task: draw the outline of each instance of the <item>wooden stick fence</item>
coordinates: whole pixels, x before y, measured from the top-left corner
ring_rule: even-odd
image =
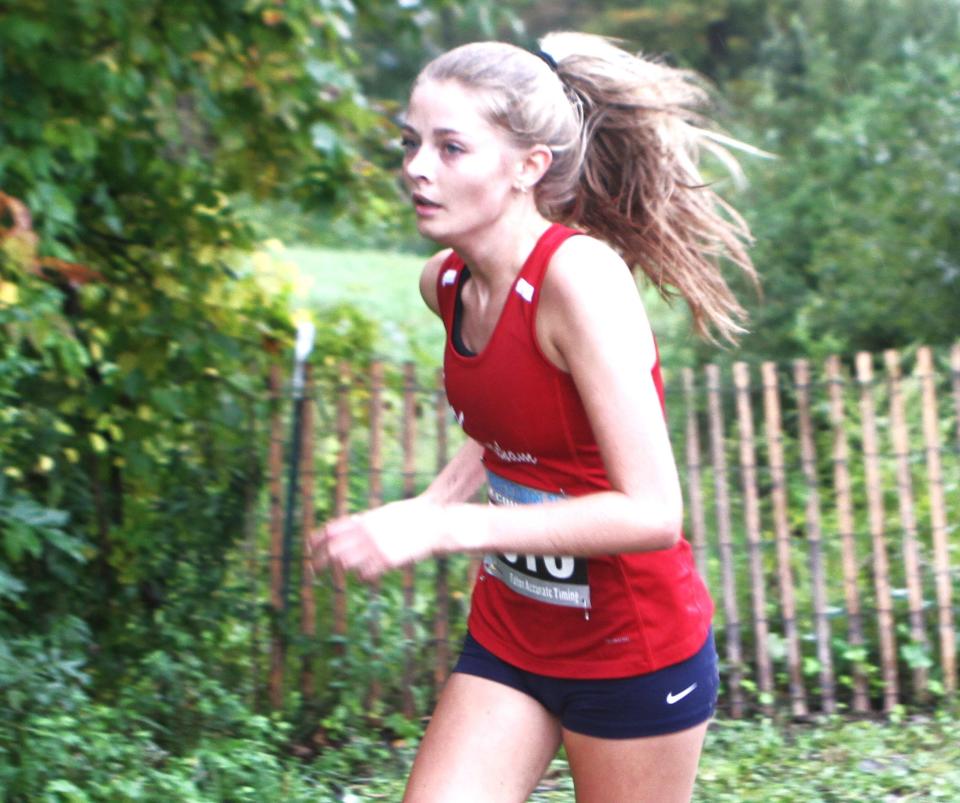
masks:
[[[831,643],[831,632],[828,613],[828,598],[821,525],[821,508],[817,470],[817,459],[811,409],[810,367],[807,361],[802,359],[794,362],[794,378],[796,393],[802,471],[806,488],[807,500],[805,509],[806,535],[809,546],[810,577],[815,640],[823,710],[827,713],[833,713],[836,707],[835,682]]]
[[[888,712],[901,704],[924,705],[956,693],[956,637],[953,584],[957,574],[957,518],[960,514],[960,343],[946,354],[923,347],[914,353],[857,354],[849,363],[833,356],[820,365],[799,359],[790,366],[733,364],[729,375],[717,365],[679,372],[677,387],[666,377],[675,451],[685,479],[688,528],[696,560],[718,603],[716,629],[723,681],[721,706],[734,718],[756,711],[802,717],[816,711]],[[469,559],[453,556],[396,572],[371,587],[327,572],[314,579],[317,593],[302,584],[301,637],[320,640],[320,661],[373,662],[362,675],[371,678],[366,702],[417,716],[443,685],[465,626],[471,571]],[[314,516],[312,489],[329,488],[317,501],[322,515],[336,515],[419,493],[463,437],[447,409],[439,371],[420,384],[413,366],[376,363],[360,376],[346,367],[316,383],[315,401],[324,409],[315,440],[336,447],[321,463],[330,467],[329,483],[305,449],[301,471],[304,533]],[[271,661],[270,700],[278,706],[286,648],[275,629]],[[271,500],[280,500],[278,447],[281,429],[276,420],[271,427]],[[309,660],[303,667],[300,687],[305,696],[318,694]],[[278,541],[270,547],[277,567]],[[274,503],[270,520],[280,521]],[[279,394],[278,377],[270,385]]]
[[[853,497],[845,410],[843,393],[844,383],[839,357],[830,357],[825,364],[829,385],[830,413],[833,432],[833,472],[837,517],[837,532],[842,544],[842,567],[844,582],[844,593],[848,623],[848,641],[852,658],[853,712],[864,713],[869,710],[867,679],[865,668],[866,648],[859,585],[859,572],[853,508]]]

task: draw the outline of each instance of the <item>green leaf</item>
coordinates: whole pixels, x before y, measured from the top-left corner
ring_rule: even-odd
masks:
[[[25,553],[38,558],[42,550],[42,540],[34,529],[18,521],[9,521],[3,530],[3,544],[6,553],[12,563],[19,563],[23,558]]]
[[[0,598],[4,598],[14,600],[21,596],[26,589],[26,585],[21,581],[0,567]]]

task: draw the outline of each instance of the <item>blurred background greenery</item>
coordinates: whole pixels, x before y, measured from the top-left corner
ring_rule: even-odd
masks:
[[[703,73],[716,89],[712,115],[725,130],[776,155],[776,159],[742,158],[748,185],[723,189],[752,226],[763,295],[740,288],[753,322],[737,351],[719,352],[692,339],[683,307],[646,296],[668,366],[807,357],[951,343],[957,338],[960,301],[960,8],[953,0],[654,0],[626,5],[614,2],[452,0],[146,0],[0,1],[0,490],[0,797],[11,800],[337,800],[359,772],[403,774],[405,740],[415,740],[420,723],[367,718],[361,693],[341,678],[393,670],[396,652],[358,654],[328,669],[329,686],[313,701],[289,693],[280,711],[268,711],[263,691],[263,634],[271,622],[263,585],[250,568],[263,559],[266,421],[280,403],[267,395],[263,377],[287,355],[296,320],[308,314],[319,327],[314,369],[329,378],[342,358],[362,368],[377,356],[413,361],[427,373],[439,364],[439,330],[418,300],[415,275],[430,246],[418,240],[396,174],[400,153],[394,121],[412,77],[429,57],[459,42],[497,37],[530,47],[547,30],[574,29],[619,36],[631,47]],[[912,794],[911,761],[926,761],[904,751],[897,761],[853,765],[840,790],[822,792],[819,799],[870,799],[874,789]],[[810,773],[790,780],[797,797],[773,797],[778,778],[753,798],[739,797],[728,766],[701,781],[701,799],[805,799],[824,754],[846,744],[842,734],[835,746],[808,747]],[[330,513],[330,478],[319,478],[317,517]],[[776,738],[760,728],[755,753],[776,756]],[[318,456],[328,468],[334,456],[328,443]],[[931,764],[957,762],[932,752]]]

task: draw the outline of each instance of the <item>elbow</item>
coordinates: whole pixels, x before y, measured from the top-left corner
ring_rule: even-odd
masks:
[[[682,537],[683,525],[683,509],[681,500],[669,500],[657,499],[637,506],[637,540],[641,551],[654,551],[671,549],[678,544]]]
[[[660,523],[655,539],[657,545],[652,548],[662,550],[671,549],[678,544],[682,536],[683,521],[682,520],[682,509],[675,513],[672,511],[666,512]]]

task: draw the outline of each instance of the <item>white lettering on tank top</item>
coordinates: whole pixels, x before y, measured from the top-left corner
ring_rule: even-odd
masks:
[[[521,278],[517,282],[516,287],[516,291],[526,302],[531,302],[535,291],[535,288],[528,282],[525,279]]]
[[[500,461],[507,463],[522,463],[534,465],[538,463],[537,458],[528,452],[516,452],[503,449],[495,440],[491,443],[484,443],[483,445],[495,454]]]

